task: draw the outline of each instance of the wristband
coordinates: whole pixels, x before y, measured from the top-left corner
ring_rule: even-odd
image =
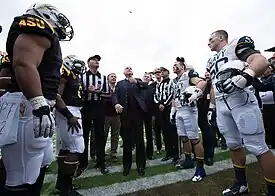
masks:
[[[69,119],[74,116],[73,115],[70,111],[69,111],[67,107],[59,109],[59,111],[62,115],[68,119]]]
[[[39,96],[29,99],[29,101],[34,110],[36,110],[41,107],[44,106],[48,106],[48,105],[45,98],[42,96]]]

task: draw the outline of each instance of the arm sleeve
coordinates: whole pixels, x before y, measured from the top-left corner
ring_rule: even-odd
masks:
[[[244,36],[239,39],[235,48],[235,53],[238,58],[243,61],[246,61],[249,56],[256,53],[260,53],[260,51],[256,50],[255,49],[254,41],[249,37],[248,36]]]

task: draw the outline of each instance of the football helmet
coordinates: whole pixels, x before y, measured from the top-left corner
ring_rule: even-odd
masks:
[[[26,14],[29,14],[37,16],[42,18],[46,21],[53,27],[57,34],[60,41],[69,41],[73,38],[74,34],[74,31],[68,19],[64,14],[60,13],[56,7],[49,4],[44,4],[36,3],[32,5],[27,9]]]
[[[80,58],[75,55],[70,55],[66,56],[63,60],[63,65],[65,68],[65,69],[69,70],[69,71],[74,73],[76,75],[83,74],[85,71],[86,70],[85,63],[84,61],[80,60]]]
[[[242,71],[247,67],[247,63],[243,61],[238,60],[234,60],[226,63],[222,66],[221,70],[217,73],[216,78],[218,80],[215,84],[217,90],[221,93],[229,94],[236,90],[236,88],[231,88],[233,89],[227,90],[224,88],[226,87],[224,84],[226,80],[238,75],[241,75]]]

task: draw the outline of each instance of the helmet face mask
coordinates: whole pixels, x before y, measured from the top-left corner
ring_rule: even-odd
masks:
[[[57,8],[51,5],[47,4],[39,4],[37,3],[33,5],[25,12],[28,14],[30,14],[38,16],[42,18],[48,22],[54,29],[57,34],[60,41],[69,41],[73,38],[74,34],[74,32],[73,28],[70,23],[70,22],[67,17],[63,14],[59,12]]]

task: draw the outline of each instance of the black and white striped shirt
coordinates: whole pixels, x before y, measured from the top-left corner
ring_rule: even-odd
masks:
[[[170,81],[170,78],[166,79],[163,79],[160,84],[159,82],[156,86],[156,89],[154,95],[154,102],[159,105],[159,104],[163,104],[164,106],[168,106],[172,101],[174,92]]]
[[[110,94],[110,92],[107,77],[104,75],[98,72],[95,74],[93,74],[89,69],[88,71],[84,73],[82,77],[83,85],[83,100],[86,101],[97,101],[101,100],[102,95],[106,95]],[[99,93],[89,93],[88,91],[88,87],[92,85],[96,87],[95,88],[99,90],[101,92]]]

